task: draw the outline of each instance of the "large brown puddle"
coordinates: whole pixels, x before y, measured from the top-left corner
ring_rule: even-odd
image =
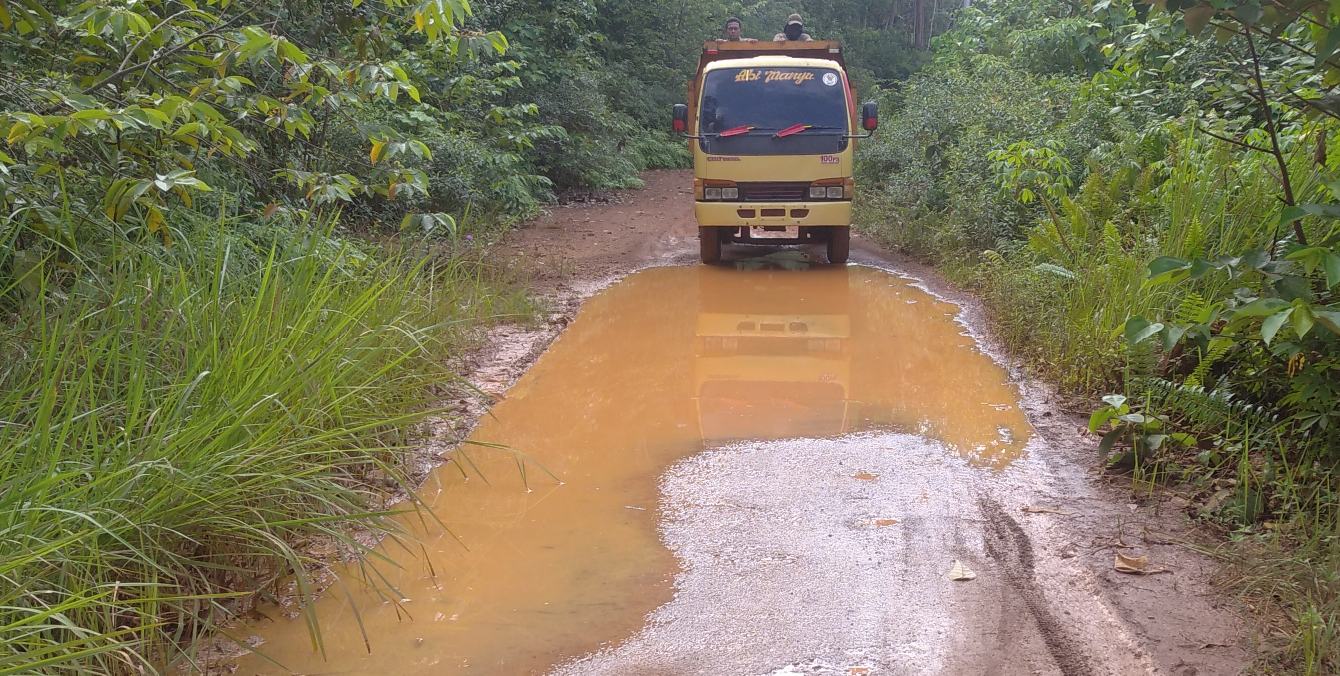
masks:
[[[259,649],[284,669],[252,655],[239,673],[532,674],[635,633],[646,613],[669,600],[676,563],[657,536],[658,479],[673,462],[729,440],[835,436],[871,429],[903,431],[934,439],[971,465],[1000,470],[1019,456],[1031,433],[1004,371],[978,351],[954,319],[957,309],[882,271],[859,267],[745,271],[698,266],[642,271],[589,301],[563,335],[480,424],[472,439],[517,449],[564,480],[559,485],[532,465],[523,478],[510,454],[477,448],[438,471],[421,495],[452,531],[406,519],[410,537],[380,547],[384,559],[343,571],[343,579],[316,604],[326,657],[315,652],[302,619],[245,628],[265,639]],[[362,581],[375,578],[380,592]]]

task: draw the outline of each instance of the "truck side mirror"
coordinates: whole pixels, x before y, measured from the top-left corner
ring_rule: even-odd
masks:
[[[685,133],[687,130],[688,108],[686,104],[674,104],[672,111],[672,130],[677,133]]]
[[[878,103],[873,101],[863,103],[862,110],[862,127],[867,131],[874,131],[878,126]]]

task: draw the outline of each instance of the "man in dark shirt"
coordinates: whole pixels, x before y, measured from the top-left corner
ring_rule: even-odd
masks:
[[[812,37],[809,34],[804,32],[803,22],[800,14],[791,14],[787,19],[783,32],[779,33],[774,37],[774,41],[812,41]]]

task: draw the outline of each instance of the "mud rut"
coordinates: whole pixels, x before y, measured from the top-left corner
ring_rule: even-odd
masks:
[[[422,618],[405,623],[397,605],[383,625],[372,621],[373,656],[351,639],[348,654],[315,661],[296,646],[281,662],[296,672],[327,670],[349,673],[636,673],[657,674],[926,673],[1197,674],[1240,673],[1249,649],[1241,621],[1209,583],[1215,565],[1181,545],[1199,536],[1183,515],[1157,500],[1141,500],[1095,477],[1093,442],[1081,432],[1084,420],[1058,411],[1047,387],[1029,380],[994,350],[977,302],[942,283],[932,272],[855,237],[852,262],[915,280],[910,284],[956,305],[957,320],[976,351],[1005,365],[1030,440],[1021,461],[982,461],[955,449],[954,423],[943,424],[934,443],[918,438],[845,437],[798,447],[792,441],[712,450],[676,463],[640,502],[623,505],[632,528],[654,532],[675,557],[655,553],[609,585],[649,589],[597,603],[597,617],[632,613],[624,622],[564,627],[571,637],[523,648],[529,637],[506,636],[509,615],[494,617],[500,654],[521,656],[451,662],[432,651],[449,647],[421,634]],[[535,372],[521,377],[557,336],[565,335],[550,351],[575,350],[564,331],[588,299],[638,269],[697,265],[697,239],[689,201],[691,178],[685,172],[654,172],[645,190],[566,205],[511,236],[498,250],[513,253],[503,264],[528,268],[552,310],[545,327],[497,329],[490,348],[457,364],[481,389],[502,401],[525,398],[535,387]],[[767,493],[757,476],[773,476],[775,485],[811,472],[814,509],[798,511],[785,494]],[[256,635],[262,650],[303,645],[301,621],[241,628]],[[1172,574],[1136,578],[1111,571],[1114,551],[1146,553]],[[784,598],[809,575],[818,580],[828,573],[828,593],[806,606]],[[727,246],[727,261],[763,255],[824,260],[819,249],[781,252]],[[953,556],[968,560],[981,577],[973,582],[944,583],[944,567]],[[807,607],[818,613],[838,611],[858,619],[828,626],[803,617]],[[850,474],[864,461],[891,480],[864,485]],[[243,660],[240,673],[287,673],[268,662]],[[854,595],[847,580],[860,580],[885,599]],[[812,566],[845,541],[852,555]],[[462,401],[460,414],[480,420],[482,405]],[[442,441],[460,440],[466,430],[442,429]],[[450,585],[434,574],[431,586],[449,596]],[[702,506],[735,505],[735,509],[703,515]],[[412,658],[398,669],[382,659],[397,655]],[[791,552],[785,544],[808,539],[814,544]],[[404,607],[432,617],[418,599]],[[905,457],[880,452],[889,444],[904,450]],[[809,523],[813,514],[828,514],[828,525]],[[623,370],[637,368],[641,356],[631,355]],[[455,615],[438,611],[437,621],[455,622]],[[1009,446],[1008,423],[995,423]],[[587,307],[610,302],[604,293]],[[603,556],[621,556],[617,545]]]
[[[987,496],[978,496],[977,505],[986,522],[984,537],[986,550],[1013,590],[1025,604],[1045,643],[1053,660],[1063,673],[1079,676],[1096,673],[1082,649],[1082,642],[1053,614],[1045,594],[1036,580],[1035,557],[1031,540],[1021,525],[996,502]]]

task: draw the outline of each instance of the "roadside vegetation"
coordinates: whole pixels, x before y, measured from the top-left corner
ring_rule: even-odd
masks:
[[[489,242],[566,191],[638,186],[639,170],[683,163],[684,149],[652,125],[638,82],[606,60],[619,43],[589,2],[495,2],[473,8],[456,0],[246,2],[0,0],[0,479],[0,673],[144,673],[190,668],[190,647],[248,599],[305,572],[330,545],[358,551],[352,532],[384,532],[385,496],[414,489],[409,463],[438,401],[464,387],[444,365],[491,321],[527,319],[534,311],[515,272],[497,267]]]
[[[1334,91],[1340,80],[1340,15],[1324,4],[1267,0],[1054,3],[1035,0],[984,0],[956,13],[951,30],[937,36],[926,68],[883,92],[884,124],[860,157],[864,228],[888,243],[932,262],[985,296],[1002,339],[1046,377],[1089,406],[1106,462],[1133,475],[1138,485],[1170,484],[1191,497],[1201,517],[1221,526],[1231,542],[1222,552],[1235,563],[1232,582],[1276,622],[1260,666],[1264,671],[1321,674],[1340,670],[1340,297],[1340,112]]]

